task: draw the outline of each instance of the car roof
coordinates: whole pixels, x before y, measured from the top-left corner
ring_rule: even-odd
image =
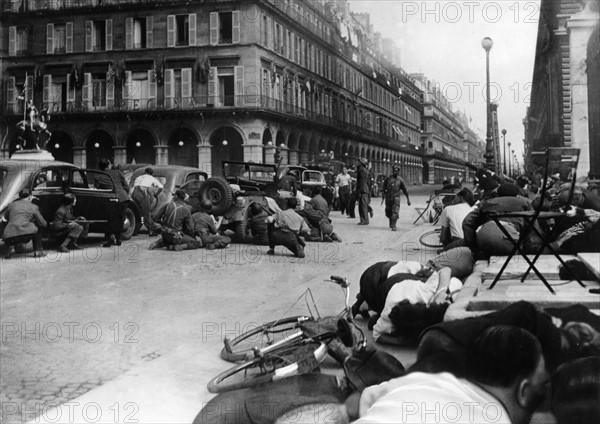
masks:
[[[6,160],[0,160],[0,166],[13,167],[18,167],[20,166],[26,169],[29,169],[28,165],[32,165],[31,169],[39,169],[40,167],[53,166],[63,166],[75,168],[80,168],[72,163],[62,162],[63,161],[38,160],[27,159],[19,160],[14,160],[8,159]]]

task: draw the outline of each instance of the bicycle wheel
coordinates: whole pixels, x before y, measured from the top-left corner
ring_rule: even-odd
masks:
[[[421,244],[427,247],[434,248],[440,248],[444,246],[440,241],[441,229],[436,229],[425,233],[421,236],[419,240]]]
[[[232,339],[225,338],[224,343],[225,345],[221,351],[221,358],[230,362],[248,361],[254,358],[254,349],[263,349],[270,347],[276,350],[279,346],[289,344],[299,340],[301,335],[299,328],[300,323],[312,319],[305,316],[297,316],[293,317],[287,317],[277,321],[269,322],[251,329]]]
[[[312,342],[298,345],[287,346],[261,357],[257,357],[249,361],[233,367],[219,374],[208,383],[208,390],[212,393],[219,393],[249,387],[294,375],[311,372],[317,368],[327,355],[327,346],[323,343]]]

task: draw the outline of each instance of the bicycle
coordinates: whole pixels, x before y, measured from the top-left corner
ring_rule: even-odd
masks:
[[[332,275],[328,281],[338,284],[345,294],[345,307],[338,315],[321,318],[316,307],[312,293],[308,288],[290,308],[304,297],[311,316],[296,316],[284,318],[261,325],[232,339],[225,338],[221,354],[222,359],[241,363],[219,374],[208,382],[208,390],[212,393],[219,393],[231,390],[246,388],[298,374],[307,373],[317,369],[328,353],[341,364],[350,355],[353,349],[364,349],[366,343],[363,331],[354,323],[349,302],[349,282],[344,278]],[[353,328],[360,334],[360,341],[356,343]],[[312,302],[316,319],[308,301],[309,297]]]
[[[414,226],[421,218],[425,223],[437,224],[444,208],[452,202],[456,194],[454,190],[443,190],[434,190],[434,194],[430,195],[430,196],[426,203],[426,207],[424,208],[414,207],[419,214],[413,223]],[[425,213],[429,211],[429,216],[425,217]]]
[[[441,228],[436,228],[436,229],[429,231],[425,233],[419,238],[419,242],[424,246],[436,249],[442,248],[444,246],[440,240],[441,232]]]

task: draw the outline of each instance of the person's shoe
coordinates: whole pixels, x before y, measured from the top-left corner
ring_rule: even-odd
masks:
[[[392,227],[391,230],[392,231],[397,231],[397,228],[396,227]]]
[[[11,259],[15,252],[15,250],[14,246],[9,246],[7,251],[4,257],[6,259]]]
[[[304,249],[302,246],[298,245],[297,254],[295,255],[299,258],[305,258],[305,254]]]
[[[333,232],[331,235],[331,237],[334,241],[338,242],[342,242],[342,239],[337,234]]]
[[[180,252],[186,249],[187,247],[187,245],[185,244],[179,244],[174,246],[173,245],[173,250],[179,252]]]
[[[167,250],[174,251],[175,249],[174,250],[174,245],[168,245],[167,248]]]
[[[70,248],[74,250],[82,250],[83,248],[81,246],[74,242],[75,243],[71,243]]]
[[[360,222],[356,225],[367,225],[369,224],[362,222]]]
[[[274,255],[274,251],[273,249],[269,249],[267,252],[267,255]]]
[[[157,248],[158,247],[161,240],[160,239],[151,243],[148,248],[149,250],[153,250]]]
[[[102,247],[103,247],[107,248],[112,246],[114,244],[113,240],[110,240],[106,241],[103,245],[102,243]]]
[[[213,244],[207,244],[206,247],[207,250],[215,250],[215,245]]]
[[[46,257],[46,253],[43,251],[34,251],[34,256],[35,258],[39,258]]]
[[[324,235],[323,237],[323,241],[326,242],[333,242],[332,236],[331,238],[329,235]]]
[[[349,216],[346,218],[350,219],[354,219],[356,217]]]
[[[116,247],[117,246],[121,246],[122,242],[120,240],[118,241],[117,241],[114,243]]]
[[[58,253],[59,252],[64,253],[68,253],[69,251],[69,249],[65,246],[62,245],[57,248]]]
[[[373,210],[370,210],[369,212],[370,218],[374,218],[373,217],[374,213],[373,215]]]

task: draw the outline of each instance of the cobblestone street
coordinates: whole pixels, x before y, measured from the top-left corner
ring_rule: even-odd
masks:
[[[307,243],[306,259],[296,259],[278,248],[275,256],[266,256],[267,247],[235,244],[222,251],[199,250],[178,253],[161,250],[149,251],[147,247],[153,239],[141,234],[118,248],[101,248],[91,244],[84,250],[61,254],[51,251],[41,260],[19,256],[1,263],[1,319],[2,323],[1,382],[2,422],[8,423],[29,421],[58,404],[70,401],[139,366],[156,359],[187,343],[201,343],[197,363],[207,363],[206,375],[213,375],[223,369],[208,366],[218,355],[223,337],[241,332],[247,325],[273,319],[292,312],[287,310],[308,286],[313,292],[321,313],[331,313],[341,308],[342,300],[338,287],[319,282],[333,273],[349,277],[352,283],[351,297],[357,292],[359,275],[374,261],[409,259],[423,261],[432,256],[434,252],[418,250],[418,243],[411,239],[412,221],[417,217],[414,206],[423,206],[431,187],[411,188],[412,208],[403,202],[398,233],[389,231],[379,197],[372,200],[376,215],[369,227],[356,226],[358,219],[351,220],[332,211],[336,232],[343,238],[343,243]],[[199,381],[198,385],[203,391],[207,381]],[[128,414],[125,406],[121,404],[121,414]],[[298,305],[297,312],[304,312],[304,305]]]

